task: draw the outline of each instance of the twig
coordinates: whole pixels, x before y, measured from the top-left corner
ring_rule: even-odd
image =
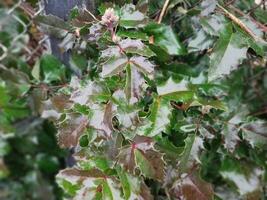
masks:
[[[247,15],[237,8],[234,8],[236,7],[230,5],[229,8],[236,12],[237,13],[241,16],[248,16],[250,20],[254,22],[262,31],[267,33],[267,27],[263,24],[259,22],[252,17],[248,15]]]
[[[96,21],[99,21],[89,10],[85,8],[84,10]]]
[[[168,6],[170,0],[165,0],[165,2],[162,9],[158,20],[158,24],[160,24],[162,20]]]
[[[236,1],[234,0],[230,0],[229,2],[225,3],[225,6],[228,6],[234,3]]]
[[[259,39],[244,23],[239,19],[223,7],[219,4],[216,5],[223,11],[225,15],[235,23],[242,29],[246,32],[253,38],[258,41]]]

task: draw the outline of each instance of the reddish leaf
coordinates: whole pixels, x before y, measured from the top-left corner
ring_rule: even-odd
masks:
[[[58,138],[58,142],[61,147],[73,147],[77,146],[79,140],[79,136],[80,137],[87,126],[89,121],[88,121],[87,117],[78,115],[76,114],[69,114],[71,115],[67,115],[67,117],[66,121],[60,124],[59,127]]]

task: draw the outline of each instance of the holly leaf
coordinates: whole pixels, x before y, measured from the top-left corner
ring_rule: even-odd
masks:
[[[127,145],[122,148],[119,155],[119,159],[118,162],[121,163],[124,169],[134,174],[136,173],[136,169],[139,169],[144,176],[147,177],[162,181],[164,177],[164,162],[162,158],[162,154],[161,154],[153,149],[154,142],[151,138],[137,135],[133,140],[130,145]]]
[[[188,51],[191,52],[202,51],[211,47],[213,43],[213,39],[206,34],[203,30],[199,30],[201,31],[198,31],[196,37],[191,40],[188,45]]]
[[[120,90],[118,90],[113,93],[112,99],[114,103],[114,106],[116,106],[116,111],[117,111],[115,115],[119,122],[119,127],[118,127],[121,132],[124,133],[124,137],[133,139],[131,132],[136,129],[139,123],[140,123],[138,115],[138,110],[135,106],[128,103],[128,100],[124,91]]]
[[[58,173],[57,177],[57,181],[60,186],[66,191],[71,191],[74,200],[89,200],[100,199],[106,200],[104,199],[115,200],[122,200],[121,195],[120,188],[117,183],[116,180],[111,177],[108,177],[103,173],[99,170],[95,169],[89,170],[81,170],[74,168],[69,168],[62,170]]]
[[[175,197],[187,200],[192,200],[196,199],[201,200],[212,200],[214,197],[214,193],[211,184],[208,183],[201,179],[199,174],[197,172],[193,172],[193,173],[188,175],[184,178],[182,178],[175,183],[173,187],[172,192],[173,192]]]
[[[120,20],[119,22],[120,26],[127,28],[138,28],[143,27],[147,24],[148,20],[148,19],[143,13],[136,9],[136,7],[132,4],[127,4],[123,6],[120,11]]]
[[[241,196],[245,196],[251,194],[255,194],[253,195],[257,196],[256,193],[261,191],[261,178],[263,174],[263,170],[256,168],[251,167],[253,166],[245,165],[248,163],[242,163],[239,161],[231,159],[226,157],[223,161],[220,171],[219,171],[223,178],[228,181],[234,184],[234,185]]]
[[[153,37],[154,41],[154,45],[155,45],[161,48],[170,55],[183,55],[187,52],[186,51],[184,47],[178,39],[170,26],[165,25],[161,24],[151,23],[147,25],[144,30],[148,35]]]
[[[103,85],[96,82],[89,81],[84,85],[79,84],[81,83],[77,83],[69,99],[75,103],[82,105],[92,105],[97,99],[100,103],[102,101],[104,102],[108,100],[111,96],[111,95],[107,88],[103,86]]]
[[[128,58],[124,55],[123,55],[119,57],[113,57],[111,58],[106,62],[102,65],[102,71],[101,76],[104,77],[112,76],[119,73],[124,70],[125,67],[128,62]]]
[[[226,122],[224,127],[222,131],[222,133],[224,137],[224,147],[231,152],[233,152],[235,149],[237,144],[240,140],[238,133],[240,130],[240,126],[238,125],[244,121],[244,117],[246,113],[246,111],[237,114],[233,116]]]
[[[229,23],[222,31],[210,57],[210,66],[208,74],[209,81],[215,80],[231,73],[231,71],[236,70],[239,64],[246,58],[246,54],[249,47],[253,48],[258,54],[262,55],[263,53],[261,47],[257,45],[251,37],[237,29],[234,33],[232,24]]]
[[[65,79],[65,67],[57,58],[52,55],[46,54],[47,55],[43,55],[40,60],[40,66],[41,72],[43,76],[43,81],[47,83],[49,83],[53,81],[61,81]]]
[[[142,85],[146,84],[145,83],[145,80],[137,70],[132,64],[129,64],[126,69],[127,76],[126,78],[125,93],[128,100],[130,104],[133,104],[137,102],[141,97]]]
[[[149,57],[155,56],[155,53],[148,48],[150,47],[147,46],[140,40],[139,39],[135,40],[127,38],[128,39],[123,40],[118,43],[120,48],[121,49],[125,52],[128,53],[137,54],[142,56]]]
[[[139,127],[138,131],[137,132],[138,134],[152,137],[157,135],[166,130],[166,126],[169,124],[170,120],[169,118],[171,114],[171,106],[169,100],[166,99],[160,96],[156,97],[155,96],[153,104],[151,105],[150,112],[151,112],[148,118],[147,117],[146,125]]]
[[[165,81],[165,84],[157,86],[158,97],[157,95],[156,97],[155,95],[153,104],[151,105],[150,112],[151,112],[148,118],[147,119],[146,124],[145,126],[141,126],[138,130],[138,134],[140,135],[144,135],[152,137],[160,133],[165,130],[170,121],[169,119],[171,112],[172,108],[170,102],[170,100],[179,101],[184,101],[191,100],[194,94],[194,92],[190,91],[187,86],[188,85],[187,81],[183,80],[177,83],[171,78],[170,77],[166,83]]]
[[[143,181],[141,181],[139,177],[136,177],[131,175],[120,168],[117,168],[117,172],[121,182],[123,190],[124,197],[126,200],[131,199],[144,199],[152,200],[153,198],[148,188]]]
[[[66,109],[70,108],[72,104],[67,97],[68,96],[60,95],[56,95],[47,100],[42,103],[41,114],[42,112],[41,117],[44,118],[48,118],[57,120],[60,118],[61,114],[62,113],[64,109]]]
[[[102,136],[110,138],[113,130],[112,121],[112,119],[114,115],[114,108],[111,102],[109,102],[103,106],[96,104],[90,106],[90,111],[91,111],[90,115],[89,126],[90,126],[102,134]]]
[[[153,51],[150,50],[148,46],[147,46],[140,40],[139,39],[135,40],[127,38],[118,42],[117,46],[111,46],[101,52],[101,57],[102,59],[114,57],[119,57],[126,53],[127,54],[136,54],[147,57],[151,57],[155,55]]]
[[[242,130],[242,134],[243,138],[249,142],[253,148],[255,147],[263,149],[266,148],[267,144],[267,134],[266,130],[267,126],[267,122],[262,120],[257,120],[251,122],[245,123],[240,127]]]
[[[201,4],[201,10],[202,8],[201,12],[201,16],[206,16],[213,12],[215,10],[217,3],[217,1],[215,0],[204,0]]]
[[[201,152],[202,149],[204,148],[203,143],[203,139],[193,134],[189,135],[188,136],[185,140],[185,145],[183,153],[180,155],[180,159],[179,166],[180,173],[184,173],[185,172],[189,169],[196,163],[201,163],[199,156]]]
[[[89,121],[88,121],[87,117],[79,115],[80,114],[67,114],[66,117],[66,119],[62,122],[58,124],[58,142],[61,147],[68,148],[77,146],[80,136],[81,136],[88,125]]]

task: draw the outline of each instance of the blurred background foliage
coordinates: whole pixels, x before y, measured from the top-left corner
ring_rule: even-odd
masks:
[[[89,45],[84,52],[73,49],[70,59],[70,66],[66,67],[55,57],[49,54],[49,47],[47,43],[47,36],[41,31],[33,20],[35,13],[44,12],[40,2],[32,0],[17,4],[15,0],[5,0],[0,3],[0,122],[0,199],[7,200],[28,199],[39,200],[62,199],[63,193],[56,184],[55,177],[59,170],[71,164],[70,152],[60,149],[57,143],[55,127],[51,122],[40,117],[43,109],[42,104],[49,96],[69,82],[71,75],[84,76],[89,79],[97,70],[95,66],[99,53],[93,45]],[[206,151],[200,157],[202,163],[201,174],[204,179],[216,186],[219,199],[242,199],[235,191],[244,191],[241,181],[247,181],[247,187],[255,187],[248,191],[256,192],[248,194],[247,199],[266,199],[267,164],[266,143],[258,146],[254,141],[257,136],[247,140],[233,141],[238,144],[233,151],[221,148],[222,135],[216,135],[215,139],[204,141]],[[210,12],[200,7],[202,1],[196,0],[172,0],[169,5],[163,21],[171,26],[183,45],[187,47],[188,54],[181,56],[170,56],[165,52],[152,46],[151,49],[158,55],[155,59],[156,64],[161,67],[161,73],[157,73],[157,81],[162,82],[166,81],[166,77],[174,77],[187,76],[196,83],[207,77],[210,51],[218,37],[217,33],[207,34],[207,27],[199,27],[198,15],[202,12]],[[266,124],[260,122],[267,120],[267,87],[266,50],[261,59],[258,59],[253,49],[249,48],[248,58],[230,75],[216,83],[222,86],[223,90],[212,89],[211,94],[224,96],[224,101],[230,109],[219,120],[230,119],[245,113],[251,116],[247,123],[262,124],[254,128],[259,132],[264,134],[266,139]],[[241,11],[242,19],[258,36],[266,39],[266,32],[260,31],[251,21],[251,17],[262,24],[267,24],[267,15],[265,7],[259,6],[252,0],[232,0],[222,2]],[[177,148],[184,145],[186,134],[180,131],[181,126],[188,124],[188,121],[180,121],[180,127],[176,123],[184,113],[179,110],[175,110],[167,133],[169,138]],[[150,19],[157,19],[165,0],[151,0],[148,5]],[[114,2],[117,6],[139,1],[108,1],[96,0],[96,15],[100,15],[103,10]],[[205,121],[213,123],[212,128],[208,122],[206,128],[214,132],[213,128],[222,128],[220,123],[216,123],[212,120],[221,115],[220,111],[215,111]],[[198,116],[200,111],[193,108],[186,114],[188,118]],[[154,194],[158,194],[157,184],[149,181]],[[206,94],[207,88],[212,86],[203,84],[201,90]],[[110,79],[110,86],[118,84],[117,80]],[[233,179],[232,172],[239,175],[239,179]],[[232,129],[231,124],[226,124],[225,129]],[[247,137],[238,132],[238,138]],[[258,173],[265,174],[258,180]],[[221,25],[215,23],[213,29]],[[233,138],[229,138],[230,146]],[[257,148],[250,148],[255,144]],[[158,195],[157,199],[164,198]],[[243,177],[251,177],[247,179]]]

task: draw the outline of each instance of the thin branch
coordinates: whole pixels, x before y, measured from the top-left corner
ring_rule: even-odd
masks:
[[[83,9],[96,21],[100,21],[86,8]]]
[[[219,4],[217,4],[218,8],[220,8],[222,10],[226,17],[227,17],[233,21],[235,23],[242,29],[251,36],[254,40],[259,41],[266,43],[262,38],[260,38],[252,32],[250,28],[249,28],[239,19],[223,7]]]
[[[237,13],[241,16],[245,16],[249,17],[249,19],[257,25],[263,32],[267,33],[267,26],[266,26],[263,24],[259,22],[249,15],[247,15],[237,8],[234,8],[236,7],[230,5],[229,8],[236,12]]]
[[[165,2],[162,9],[158,20],[158,24],[160,24],[161,23],[163,18],[168,6],[170,0],[165,0]]]

